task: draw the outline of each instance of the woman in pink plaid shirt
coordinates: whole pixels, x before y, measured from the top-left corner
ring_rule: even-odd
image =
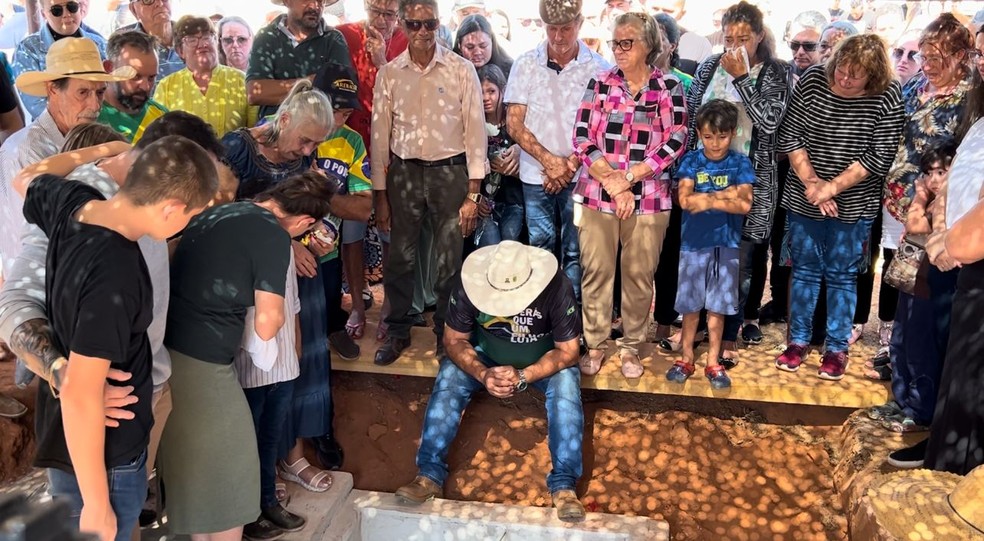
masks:
[[[621,287],[623,335],[618,341],[622,373],[628,378],[639,378],[644,370],[639,358],[638,347],[645,339],[653,289],[653,277],[668,224],[671,205],[669,169],[685,148],[687,132],[686,106],[682,83],[673,75],[664,75],[654,64],[661,51],[660,27],[648,14],[628,13],[616,18],[611,45],[617,66],[601,73],[589,83],[576,118],[574,137],[575,152],[583,164],[574,193],[574,222],[578,229],[582,269],[583,328],[587,352],[581,360],[581,371],[587,375],[597,374],[606,356],[601,346],[610,335],[614,279],[619,243],[622,247],[621,268]]]

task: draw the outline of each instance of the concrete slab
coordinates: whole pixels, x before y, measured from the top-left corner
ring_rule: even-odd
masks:
[[[325,540],[348,541],[355,538],[335,535],[336,529],[333,521],[340,515],[345,503],[353,489],[353,476],[347,472],[332,472],[333,484],[329,490],[323,493],[312,493],[293,483],[287,483],[291,498],[288,509],[293,512],[305,517],[308,521],[304,529],[298,532],[290,533],[279,539],[285,541],[321,541]],[[161,527],[144,529],[141,533],[141,541],[190,541],[189,536],[170,534],[166,521]],[[354,515],[353,507],[349,501],[349,514]],[[344,532],[344,527],[339,527],[337,531]],[[349,516],[349,523],[353,522]]]
[[[463,540],[528,541],[626,541],[631,540],[668,541],[670,537],[668,523],[644,517],[632,517],[589,512],[584,523],[571,524],[560,521],[552,508],[543,508],[445,500],[436,499],[419,506],[411,506],[402,503],[391,493],[355,491],[353,501],[359,521],[361,541],[386,541],[397,539],[404,541]]]

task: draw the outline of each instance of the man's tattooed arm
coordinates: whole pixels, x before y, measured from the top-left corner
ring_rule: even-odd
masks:
[[[13,332],[10,340],[9,347],[25,364],[30,370],[47,381],[55,389],[60,389],[63,382],[67,364],[67,358],[55,348],[53,333],[48,321],[37,317],[19,325]]]

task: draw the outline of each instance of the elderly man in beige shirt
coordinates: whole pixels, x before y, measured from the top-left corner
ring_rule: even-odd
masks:
[[[384,290],[391,309],[385,321],[388,326],[388,339],[376,353],[375,364],[390,365],[410,343],[410,334],[416,246],[422,222],[428,219],[434,232],[437,306],[434,318],[438,358],[444,355],[443,330],[452,279],[461,265],[463,238],[474,232],[483,204],[479,187],[488,170],[486,137],[480,84],[476,71],[470,63],[437,43],[436,35],[439,25],[437,0],[400,0],[399,16],[409,42],[408,50],[380,69],[374,90],[372,123],[371,164],[377,224],[383,232],[391,231],[390,251],[384,266]]]

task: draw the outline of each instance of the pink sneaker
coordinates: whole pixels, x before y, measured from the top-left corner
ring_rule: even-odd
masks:
[[[821,365],[817,375],[820,379],[836,381],[843,378],[849,362],[847,352],[834,352],[828,351],[823,355]]]
[[[803,358],[806,352],[806,347],[798,344],[790,344],[780,356],[776,360],[775,365],[778,369],[790,372],[796,372],[803,362]]]

